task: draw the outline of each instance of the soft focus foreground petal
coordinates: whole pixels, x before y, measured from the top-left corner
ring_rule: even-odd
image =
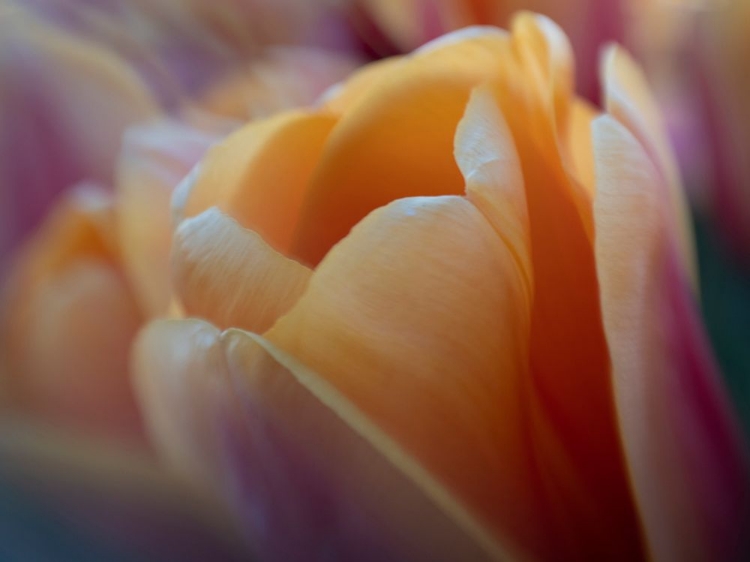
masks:
[[[216,205],[244,226],[257,232],[276,250],[287,253],[307,185],[328,136],[337,119],[333,115],[300,110],[288,112],[265,120],[250,123],[210,150],[183,193],[174,194],[179,217],[193,216]]]
[[[235,327],[259,333],[265,332],[282,315],[294,305],[306,287],[311,273],[309,269],[275,251],[255,232],[245,229],[215,207],[197,216],[185,220],[176,231],[172,258],[173,286],[187,316],[201,317],[224,329]]]
[[[106,440],[87,439],[46,426],[25,424],[4,416],[0,430],[0,482],[32,499],[78,538],[104,547],[127,560],[166,561],[170,560],[236,562],[247,559],[247,553],[233,523],[223,508],[210,498],[185,485],[166,472],[151,455],[115,446]],[[2,551],[6,556],[15,540],[4,540]],[[56,552],[53,560],[67,559],[64,552]],[[22,541],[33,535],[30,529],[24,529]],[[45,543],[55,538],[44,537]]]
[[[201,158],[207,149],[221,138],[225,125],[217,123],[211,127],[206,124],[200,129],[190,124],[172,119],[164,119],[130,127],[125,135],[117,171],[118,231],[124,266],[142,309],[148,317],[165,313],[169,300],[169,259],[173,227],[171,217],[170,203],[173,190]]]
[[[220,82],[208,91],[201,105],[204,109],[216,114],[245,120],[267,117],[278,111],[312,104],[328,87],[339,82],[356,68],[358,60],[337,52],[310,48],[290,47],[274,47],[267,50],[245,69],[236,71],[224,81]]]
[[[624,124],[646,149],[657,169],[664,177],[668,190],[671,212],[664,217],[670,222],[678,235],[678,250],[696,291],[698,283],[694,249],[695,245],[687,203],[683,193],[676,160],[666,133],[666,128],[657,103],[652,94],[641,69],[623,49],[617,46],[611,46],[602,54],[601,71],[606,111]]]
[[[107,435],[130,441],[142,439],[140,419],[129,384],[127,364],[130,343],[141,321],[139,310],[118,266],[114,240],[113,212],[108,197],[97,190],[76,191],[59,208],[25,251],[7,286],[2,310],[0,343],[6,364],[5,383],[10,408],[63,424],[71,424],[86,432]]]
[[[610,116],[598,118],[594,124],[597,189],[595,212],[597,234],[596,253],[601,292],[603,318],[612,360],[617,413],[634,496],[650,553],[656,561],[689,560],[740,560],[748,557],[748,530],[750,523],[750,464],[698,319],[696,307],[673,226],[670,187],[653,158],[632,133]]]
[[[141,331],[133,346],[132,357],[132,370],[133,382],[149,435],[156,448],[169,462],[172,468],[198,486],[215,490],[218,483],[213,482],[219,467],[219,437],[215,430],[217,421],[213,419],[224,383],[222,379],[226,366],[226,361],[218,343],[219,329],[201,320],[190,319],[186,320],[161,320],[153,322]]]
[[[465,186],[452,157],[454,131],[473,87],[490,78],[503,51],[505,34],[497,30],[474,28],[445,37],[396,64],[385,67],[385,71],[355,103],[351,103],[332,132],[313,176],[302,207],[291,253],[306,263],[317,264],[331,247],[349,232],[354,225],[371,211],[395,199],[406,196],[460,194]]]
[[[4,203],[14,210],[0,227],[0,255],[4,255],[39,223],[54,198],[64,189],[84,179],[110,184],[122,133],[129,124],[154,115],[157,110],[156,103],[133,70],[114,54],[94,44],[34,20],[15,7],[7,7],[0,15],[0,174]]]
[[[208,323],[190,321],[158,321],[144,331],[135,349],[137,374],[143,389],[153,395],[145,401],[161,434],[167,459],[178,468],[192,459],[202,462],[209,485],[222,489],[262,560],[500,560],[502,551],[453,499],[412,459],[321,378],[258,336],[235,330],[222,334]]]
[[[515,231],[497,233],[481,212],[467,199],[455,196],[403,198],[373,212],[328,254],[315,272],[303,297],[268,333],[267,339],[317,372],[398,443],[500,537],[507,533],[523,544],[535,545],[543,540],[535,487],[535,470],[530,461],[524,414],[523,381],[527,373],[528,320],[528,283],[505,239],[513,240],[516,249],[528,253]],[[518,201],[521,184],[495,187],[511,201]],[[518,216],[511,224],[524,221]]]

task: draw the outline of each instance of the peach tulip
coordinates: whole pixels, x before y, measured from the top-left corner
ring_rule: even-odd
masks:
[[[562,30],[547,18],[526,13],[514,17],[511,33],[480,26],[449,34],[406,56],[372,64],[326,94],[316,108],[290,111],[247,125],[210,150],[174,196],[175,229],[172,252],[173,317],[151,323],[139,336],[132,355],[137,393],[152,440],[175,470],[226,499],[264,560],[740,560],[748,555],[749,459],[697,317],[692,240],[679,178],[658,111],[637,65],[617,46],[606,51],[602,66],[604,109],[597,109],[573,94],[573,52]]]

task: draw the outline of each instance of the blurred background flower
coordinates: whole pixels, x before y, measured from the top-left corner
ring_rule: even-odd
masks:
[[[241,121],[282,108],[311,103],[326,87],[347,75],[360,60],[343,12],[326,3],[242,1],[196,2],[111,0],[106,2],[36,0],[29,2],[5,0],[0,5],[0,132],[0,213],[0,272],[13,248],[43,219],[51,202],[64,190],[81,181],[93,181],[107,188],[113,185],[115,165],[124,131],[133,124],[168,114],[181,118],[187,107],[196,107]]]

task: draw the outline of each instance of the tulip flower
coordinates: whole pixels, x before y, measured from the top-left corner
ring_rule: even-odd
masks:
[[[503,27],[508,24],[512,15],[520,9],[531,10],[546,15],[558,23],[570,37],[578,62],[576,70],[579,91],[591,100],[599,94],[595,68],[599,50],[608,41],[625,41],[630,17],[630,3],[622,0],[576,0],[572,1],[528,0],[360,0],[354,4],[359,9],[354,19],[363,30],[364,38],[372,43],[377,41],[377,35],[367,31],[366,19],[373,19],[376,29],[400,51],[408,51],[444,33],[470,25],[494,25]]]
[[[132,352],[136,391],[150,435],[168,464],[198,485],[225,498],[263,560],[581,560],[739,560],[746,557],[750,490],[748,455],[697,317],[692,239],[679,178],[658,110],[639,68],[620,47],[607,50],[602,63],[603,109],[595,108],[573,93],[573,52],[562,30],[545,17],[520,13],[508,33],[492,28],[469,28],[440,38],[409,55],[372,64],[326,94],[315,108],[291,111],[250,123],[211,149],[172,197],[176,226],[172,248],[173,318],[151,322],[139,336]]]

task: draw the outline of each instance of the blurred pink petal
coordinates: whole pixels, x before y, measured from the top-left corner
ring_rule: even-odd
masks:
[[[130,124],[155,115],[157,111],[156,102],[140,79],[120,58],[90,42],[35,20],[19,10],[8,8],[0,12],[0,176],[1,201],[8,211],[0,226],[0,271],[7,255],[41,220],[51,201],[66,188],[82,180],[89,180],[109,186],[123,131]]]
[[[598,195],[595,200],[596,248],[604,325],[611,354],[616,403],[631,484],[648,546],[654,560],[744,560],[748,554],[747,531],[750,520],[750,467],[748,457],[701,326],[693,292],[691,260],[687,258],[684,234],[680,228],[684,203],[675,200],[681,198],[661,138],[657,121],[638,122],[634,116],[649,116],[653,102],[624,54],[613,51],[606,60],[607,102],[616,117],[602,116],[593,123]]]

